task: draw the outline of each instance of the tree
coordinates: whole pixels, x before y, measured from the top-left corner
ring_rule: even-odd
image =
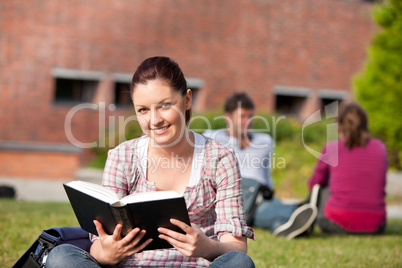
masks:
[[[380,27],[380,31],[375,36],[371,44],[368,49],[368,58],[361,74],[357,75],[353,80],[354,90],[356,98],[367,111],[370,121],[370,130],[373,135],[378,137],[385,141],[388,151],[390,165],[400,170],[401,168],[402,136],[402,0],[386,0],[382,4],[374,6],[373,11],[373,17]]]

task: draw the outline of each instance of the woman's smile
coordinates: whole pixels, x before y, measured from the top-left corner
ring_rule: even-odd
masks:
[[[157,135],[161,135],[165,134],[168,130],[170,126],[169,124],[168,126],[157,128],[151,128],[152,131]]]

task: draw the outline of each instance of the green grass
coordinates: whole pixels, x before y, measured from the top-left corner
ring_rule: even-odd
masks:
[[[316,229],[313,235],[308,238],[299,238],[288,241],[284,239],[276,239],[264,230],[256,229],[256,241],[249,242],[249,253],[255,261],[257,267],[401,267],[402,263],[401,255],[402,243],[402,220],[393,220],[389,222],[385,235],[377,236],[329,236],[321,233]]]
[[[34,241],[44,229],[61,226],[78,226],[78,223],[69,203],[42,202],[28,202],[4,199],[0,199],[0,267],[11,267],[14,262],[19,258]]]
[[[317,228],[312,236],[308,238],[299,238],[288,241],[282,238],[276,239],[267,231],[256,228],[256,241],[249,241],[249,254],[255,262],[257,267],[402,267],[402,220],[390,220],[385,234],[380,236],[328,236],[321,233]],[[4,199],[0,199],[0,231],[1,235],[0,246],[0,267],[10,267],[44,229],[60,226],[77,226],[78,224],[69,203],[39,202],[28,202]]]

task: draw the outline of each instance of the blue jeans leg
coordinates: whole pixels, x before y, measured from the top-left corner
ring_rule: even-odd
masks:
[[[257,227],[266,229],[272,232],[278,227],[288,221],[293,212],[297,209],[298,205],[296,204],[284,204],[279,200],[275,198],[269,200],[264,200],[259,206],[256,211],[254,219],[254,226]]]
[[[56,247],[50,252],[46,262],[46,268],[63,268],[67,267],[78,268],[98,268],[102,267],[89,253],[75,246],[68,244],[64,244]],[[253,260],[246,254],[242,252],[236,251],[232,251],[222,255],[216,259],[211,263],[209,267],[214,268],[226,268],[224,267],[232,268],[236,267],[247,268],[255,268]]]
[[[211,263],[209,267],[212,268],[234,268],[238,267],[241,268],[255,268],[255,266],[253,260],[246,254],[242,252],[238,251],[231,251],[222,255],[217,258],[212,262]]]
[[[46,268],[61,268],[70,267],[75,268],[73,267],[88,268],[97,268],[102,267],[89,253],[82,249],[78,247],[68,244],[64,244],[58,246],[51,250],[48,256],[46,263]]]

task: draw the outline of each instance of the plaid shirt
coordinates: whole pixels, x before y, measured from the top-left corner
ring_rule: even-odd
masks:
[[[228,233],[238,237],[243,236],[254,239],[254,231],[246,225],[243,204],[242,183],[240,177],[237,161],[232,150],[219,145],[216,141],[207,138],[200,181],[194,186],[187,186],[183,194],[188,210],[191,223],[197,224],[206,235],[212,239],[217,240],[223,235]],[[141,169],[140,158],[138,154],[138,141],[143,138],[126,141],[114,149],[110,150],[103,174],[103,186],[111,188],[121,197],[137,192],[149,192],[156,191],[155,185],[145,178]],[[145,251],[132,255],[119,264],[120,267],[132,267],[136,266],[147,267],[199,267],[208,266],[209,262],[204,258],[186,257],[175,249],[157,250]]]

